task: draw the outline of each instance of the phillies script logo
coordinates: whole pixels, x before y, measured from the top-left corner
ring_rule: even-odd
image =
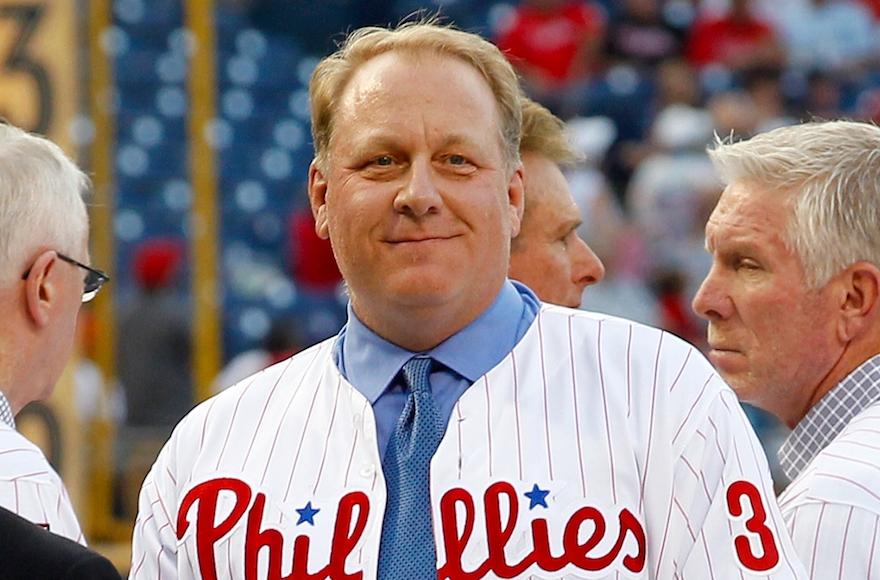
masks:
[[[463,555],[474,535],[477,518],[475,500],[468,490],[454,488],[445,493],[440,502],[442,538],[446,561],[438,570],[438,580],[479,580],[491,573],[501,578],[515,578],[531,568],[556,573],[567,567],[595,572],[620,564],[633,573],[641,572],[645,566],[646,549],[645,533],[641,524],[629,510],[623,508],[617,516],[616,531],[610,530],[603,514],[595,508],[587,506],[577,509],[557,532],[561,532],[561,549],[551,549],[551,534],[547,519],[537,517],[530,520],[532,546],[529,552],[510,561],[505,551],[518,523],[520,514],[518,494],[511,483],[499,482],[490,486],[484,494],[485,530],[480,530],[479,537],[486,540],[486,559],[473,570],[464,570],[461,563]],[[268,552],[267,580],[363,580],[362,571],[347,573],[344,565],[363,535],[370,510],[370,500],[364,492],[349,492],[340,499],[335,518],[328,564],[315,573],[309,573],[310,537],[300,534],[293,539],[291,572],[285,576],[281,569],[286,540],[280,530],[262,527],[266,498],[264,493],[254,493],[248,483],[232,478],[219,478],[199,484],[185,495],[178,514],[177,537],[182,540],[190,525],[189,512],[195,507],[195,537],[199,568],[204,580],[217,580],[217,573],[214,555],[216,544],[242,522],[246,525],[244,560],[245,580],[258,580],[258,554]],[[222,521],[217,522],[218,499],[223,492],[235,496],[233,508]],[[616,538],[610,548],[598,550],[599,544],[608,536],[612,539]],[[584,525],[590,533],[581,535]],[[624,549],[627,538],[634,540]]]
[[[514,531],[519,516],[519,500],[515,488],[508,482],[499,482],[490,486],[484,494],[488,559],[475,570],[468,572],[461,568],[462,555],[473,532],[475,517],[475,503],[469,492],[460,488],[449,490],[441,500],[443,540],[447,561],[440,569],[438,578],[454,580],[475,580],[485,577],[490,571],[502,578],[514,578],[533,566],[548,572],[557,572],[569,565],[588,571],[603,570],[613,565],[621,555],[624,542],[629,534],[635,539],[637,549],[635,554],[625,554],[622,559],[623,566],[633,572],[639,572],[644,568],[646,546],[644,529],[641,524],[626,508],[619,513],[619,525],[616,541],[607,553],[594,554],[596,546],[606,537],[606,522],[601,512],[594,507],[581,507],[570,516],[564,528],[561,554],[553,555],[550,545],[550,535],[547,520],[542,518],[530,520],[533,543],[532,551],[518,562],[507,562],[505,548]],[[581,526],[588,522],[592,523],[593,531],[585,541],[581,541],[580,532]],[[456,503],[464,508],[464,521],[459,524],[456,512]],[[509,510],[507,517],[503,518],[502,497]],[[461,536],[457,532],[460,526],[462,530]]]

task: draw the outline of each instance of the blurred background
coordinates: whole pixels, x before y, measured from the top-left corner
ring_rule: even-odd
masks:
[[[585,291],[583,307],[659,325],[702,347],[705,326],[691,313],[690,301],[709,264],[702,237],[703,225],[721,190],[704,150],[716,135],[741,138],[785,124],[816,118],[880,118],[880,0],[322,0],[0,0],[0,114],[11,122],[54,139],[91,174],[96,189],[91,200],[93,265],[107,270],[114,281],[81,314],[78,351],[51,400],[28,407],[19,417],[20,429],[44,448],[68,485],[90,543],[126,571],[137,489],[172,427],[193,405],[252,373],[336,333],[345,320],[345,293],[328,244],[315,236],[305,190],[311,147],[307,82],[316,63],[352,28],[439,13],[446,21],[489,38],[505,50],[520,73],[527,92],[567,121],[575,145],[587,158],[568,173],[572,191],[586,219],[580,233],[607,265],[606,279]],[[748,412],[772,458],[785,432],[773,418],[749,407]]]

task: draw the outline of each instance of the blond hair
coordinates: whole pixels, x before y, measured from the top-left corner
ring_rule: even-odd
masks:
[[[558,165],[568,165],[579,161],[581,157],[573,149],[563,121],[542,105],[527,97],[522,97],[521,104],[523,120],[520,148],[520,153],[534,153],[547,158]]]
[[[407,22],[395,28],[367,27],[353,31],[335,53],[323,59],[313,72],[309,87],[312,121],[312,133],[316,162],[325,166],[334,129],[333,124],[339,100],[350,80],[361,65],[383,53],[394,52],[410,55],[435,54],[457,58],[474,67],[487,82],[498,104],[501,136],[509,169],[513,168],[519,160],[519,148],[522,125],[522,114],[519,101],[521,92],[516,74],[508,61],[496,46],[480,36],[438,24],[436,20],[430,19],[417,22]]]

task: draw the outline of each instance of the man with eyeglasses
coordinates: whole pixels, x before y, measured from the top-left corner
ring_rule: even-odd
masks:
[[[63,482],[38,448],[16,431],[14,416],[28,403],[49,397],[70,356],[74,340],[77,317],[81,304],[91,299],[109,278],[105,273],[88,265],[89,220],[83,195],[90,187],[89,179],[54,143],[7,124],[0,124],[0,302],[5,306],[0,321],[0,505],[57,534],[85,544],[85,539]]]

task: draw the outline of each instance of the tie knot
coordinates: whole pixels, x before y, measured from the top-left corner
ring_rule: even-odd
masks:
[[[432,359],[428,357],[417,357],[411,359],[405,363],[402,369],[405,381],[413,393],[417,393],[430,392],[429,376],[432,368]]]

